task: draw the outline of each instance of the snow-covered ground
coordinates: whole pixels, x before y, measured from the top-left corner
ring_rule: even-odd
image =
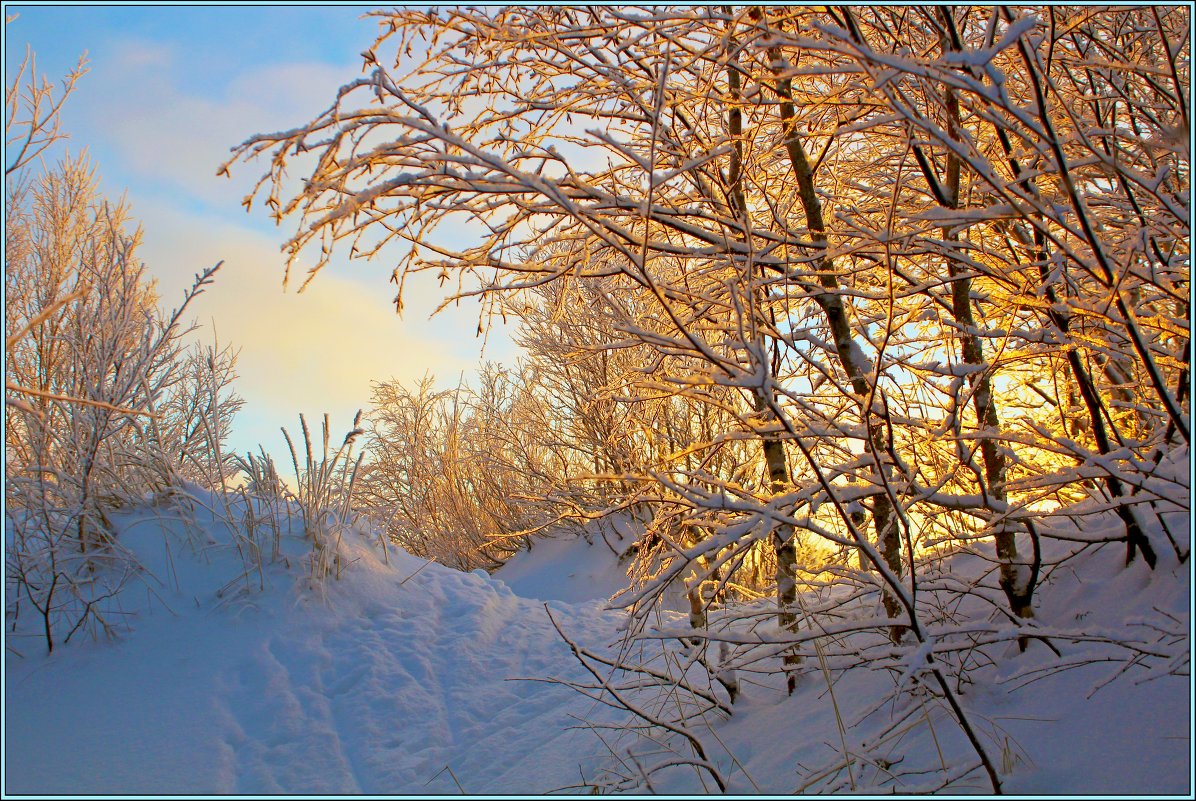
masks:
[[[74,640],[48,656],[35,636],[5,638],[4,794],[179,793],[297,794],[584,793],[602,776],[625,775],[661,759],[645,740],[591,726],[619,722],[621,714],[557,682],[519,680],[588,678],[548,617],[580,644],[602,654],[619,643],[622,614],[605,607],[623,579],[612,549],[600,538],[540,542],[492,576],[454,571],[390,548],[385,558],[372,536],[349,534],[342,578],[311,588],[294,549],[290,569],[279,563],[216,594],[244,568],[222,525],[209,517],[190,529],[147,507],[122,516],[122,541],[154,577],[126,589],[121,602],[129,613],[116,640]],[[1006,790],[1017,793],[1191,793],[1190,686],[1185,656],[1176,672],[1130,665],[1103,643],[1059,644],[1064,657],[1093,663],[1038,678],[1036,671],[1061,659],[1036,642],[1023,655],[1011,641],[997,664],[978,667],[960,695],[1002,772]],[[862,668],[835,674],[833,695],[820,671],[805,672],[791,697],[777,677],[740,670],[743,691],[730,718],[715,714],[692,726],[736,793],[793,793],[846,750],[856,754],[847,780],[859,787],[878,786],[886,774],[926,763],[953,768],[971,758],[966,741],[942,705],[891,693],[898,676]],[[1123,570],[1124,548],[1111,545],[1053,571],[1037,597],[1043,629],[1125,634],[1172,617],[1183,639],[1174,652],[1189,650],[1190,566],[1167,561],[1153,573],[1140,563]],[[704,776],[687,766],[657,773],[639,790],[700,793]],[[862,741],[916,707],[882,748]],[[975,771],[952,791],[988,792],[983,774]],[[899,791],[927,790],[939,777],[905,776]],[[684,619],[665,612],[665,627]],[[835,712],[849,727],[841,738]]]
[[[447,793],[486,793],[555,789],[578,783],[581,770],[592,769],[593,737],[570,728],[580,718],[593,717],[592,702],[563,686],[515,679],[576,675],[579,669],[547,618],[544,600],[518,597],[499,579],[447,569],[390,549],[387,561],[373,544],[345,542],[353,561],[344,578],[319,592],[280,568],[266,572],[267,588],[215,597],[213,590],[241,571],[241,562],[229,546],[191,550],[174,524],[167,539],[149,512],[125,519],[125,544],[168,584],[143,591],[134,629],[114,642],[72,642],[47,658],[36,638],[13,643],[25,657],[5,656],[5,793]],[[548,601],[554,617],[584,640],[609,641],[618,619],[601,601],[573,604]]]

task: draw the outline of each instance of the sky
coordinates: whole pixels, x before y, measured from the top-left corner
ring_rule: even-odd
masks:
[[[511,363],[518,355],[507,330],[497,322],[484,339],[477,336],[479,307],[472,301],[429,318],[444,296],[433,280],[408,279],[402,318],[394,312],[395,286],[389,280],[399,252],[383,253],[373,262],[335,260],[299,295],[302,270],[284,292],[282,243],[294,231],[292,221],[276,227],[259,203],[247,214],[241,201],[266,167],[265,162],[236,165],[231,179],[215,175],[233,147],[256,133],[291,128],[308,121],[331,103],[337,89],[361,74],[361,54],[373,41],[377,23],[361,17],[369,6],[65,7],[7,4],[4,49],[5,74],[10,76],[31,47],[39,73],[57,82],[86,54],[88,69],[64,109],[63,125],[70,139],[53,154],[88,152],[101,178],[101,189],[110,199],[125,196],[144,231],[140,256],[157,281],[164,308],[175,308],[197,274],[223,259],[216,281],[188,310],[203,327],[199,337],[239,347],[237,392],[246,400],[229,443],[238,454],[264,447],[277,458],[286,453],[280,425],[297,432],[301,412],[311,421],[329,412],[334,440],[348,431],[355,411],[368,406],[371,381],[397,379],[410,383],[431,372],[443,387],[467,380],[483,360]]]

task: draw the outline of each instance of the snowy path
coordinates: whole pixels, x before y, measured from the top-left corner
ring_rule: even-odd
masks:
[[[390,570],[377,566],[331,588],[327,602],[297,593],[284,598],[252,597],[241,608],[193,608],[174,617],[160,609],[124,641],[81,646],[77,652],[9,660],[6,687],[6,789],[10,792],[375,793],[459,793],[468,793],[544,792],[577,784],[598,741],[588,732],[570,729],[578,716],[595,717],[592,702],[560,685],[511,678],[578,675],[578,666],[548,620],[542,601],[518,597],[501,581],[429,565],[400,587],[398,582],[423,563],[400,553]],[[609,642],[617,619],[597,602],[551,602],[554,617],[588,643]]]

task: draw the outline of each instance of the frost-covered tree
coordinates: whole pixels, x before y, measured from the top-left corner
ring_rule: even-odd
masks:
[[[539,400],[530,395],[520,377],[492,365],[480,373],[477,387],[463,386],[438,392],[430,375],[411,388],[395,380],[375,383],[367,428],[365,465],[360,483],[359,500],[386,529],[389,537],[412,553],[463,569],[496,568],[528,538],[561,516],[553,513],[546,498],[566,481],[560,471],[564,466],[546,434],[544,409]]]
[[[227,369],[217,385],[187,386],[195,378],[183,375],[181,309],[169,318],[161,314],[155,289],[135,255],[140,232],[128,233],[128,207],[108,203],[98,193],[93,169],[83,160],[68,160],[10,195],[12,212],[6,221],[6,333],[8,337],[6,384],[10,396],[6,442],[8,476],[21,488],[32,481],[42,494],[54,495],[53,509],[79,509],[71,518],[76,540],[82,551],[101,543],[107,535],[103,507],[171,483],[178,466],[199,452],[198,440],[164,435],[172,427],[186,426],[192,408],[203,394],[225,402],[224,411],[229,413]],[[153,460],[154,454],[171,453],[169,465]],[[217,434],[216,441],[228,433],[228,421]]]
[[[178,478],[206,487],[223,488],[239,469],[237,457],[226,448],[234,420],[244,401],[235,391],[237,350],[215,343],[195,342],[178,355],[175,380],[146,424],[147,448],[155,448],[171,465],[171,469]]]
[[[7,91],[6,136],[15,154],[6,170],[5,271],[5,511],[10,537],[6,551],[6,602],[14,619],[25,609],[40,617],[48,647],[86,626],[108,628],[102,615],[103,603],[135,569],[112,546],[111,510],[194,477],[192,463],[209,468],[240,402],[230,389],[232,363],[228,355],[212,353],[206,377],[184,366],[182,313],[216,270],[201,274],[176,311],[163,315],[153,283],[136,255],[140,232],[132,227],[126,203],[111,203],[99,194],[94,170],[84,158],[65,157],[53,166],[41,166],[47,148],[62,137],[57,113],[79,74],[68,76],[63,95],[55,99],[49,85],[23,69]],[[180,435],[200,409],[211,425],[202,438]]]
[[[741,422],[761,439],[770,468],[770,495],[792,487],[784,442],[797,443],[797,429],[779,405],[798,385],[781,386],[775,371],[784,363],[807,365],[807,344],[831,353],[839,381],[866,407],[874,401],[865,355],[853,337],[840,279],[823,256],[825,233],[812,183],[796,194],[790,176],[802,153],[758,146],[784,134],[792,105],[743,85],[743,74],[770,81],[767,47],[728,72],[727,63],[747,52],[733,28],[752,23],[702,9],[651,14],[566,9],[552,11],[455,12],[390,16],[380,47],[396,36],[406,43],[452,35],[435,47],[450,62],[461,52],[486,67],[450,66],[398,82],[383,68],[349,87],[326,117],[281,137],[256,137],[241,148],[244,154],[273,151],[271,205],[277,207],[282,175],[293,149],[309,149],[326,134],[312,180],[286,208],[303,213],[308,222],[290,245],[293,255],[318,238],[324,255],[338,238],[353,237],[355,252],[373,252],[389,241],[406,240],[420,248],[435,224],[464,212],[484,220],[493,232],[479,246],[426,262],[438,270],[498,271],[490,290],[528,288],[562,275],[623,276],[651,295],[660,331],[629,330],[662,352],[678,354],[704,366],[684,372],[691,393],[718,386],[735,387],[756,411]],[[902,570],[890,490],[878,470],[887,469],[878,417],[869,411],[855,430],[838,428],[873,451],[871,502],[886,570],[894,577]],[[773,537],[781,563],[782,607],[792,602],[792,522],[771,520],[751,537]],[[831,333],[799,342],[793,338],[794,313],[813,299]],[[563,147],[604,151],[613,166],[583,170],[584,156],[566,159]],[[350,112],[345,103],[360,90],[391,104]],[[576,116],[600,120],[607,131],[584,134]],[[402,171],[382,181],[372,178],[383,164]],[[798,220],[804,196],[812,222]],[[622,52],[629,70],[608,56]],[[886,595],[891,615],[897,601]]]
[[[255,136],[236,148],[234,161],[266,156],[270,165],[247,203],[263,194],[276,219],[297,218],[297,233],[284,245],[294,264],[312,255],[309,281],[339,244],[359,256],[392,258],[398,283],[408,271],[432,270],[492,304],[538,291],[564,300],[597,291],[587,311],[539,321],[543,345],[557,333],[555,386],[580,414],[593,409],[588,436],[611,466],[655,483],[659,503],[685,506],[707,535],[668,541],[676,560],[630,598],[637,609],[703,559],[733,570],[739,557],[767,542],[775,559],[776,637],[802,643],[795,589],[800,570],[832,569],[878,601],[883,613],[870,620],[895,642],[934,648],[920,585],[919,560],[946,549],[972,548],[993,563],[993,584],[971,588],[1020,631],[1030,628],[1044,533],[1058,507],[1094,494],[1123,522],[1128,555],[1154,566],[1163,548],[1151,541],[1149,476],[1165,450],[1188,443],[1188,13],[1181,9],[1006,8],[524,8],[378,12],[380,36],[366,54],[368,74],[344,86],[327,111],[298,129]],[[680,446],[703,456],[729,440],[754,443],[767,479],[756,483],[703,466],[671,475],[634,436],[605,442],[626,420],[609,412],[626,398],[664,388],[690,408],[719,410],[718,432],[686,432]],[[578,353],[637,352],[638,365],[586,383],[559,374],[570,361],[569,337],[601,311],[621,338]],[[998,790],[999,778],[933,658],[931,672]],[[465,216],[482,232],[465,246],[436,239],[437,228]],[[823,564],[799,564],[798,545],[812,537],[836,547]]]

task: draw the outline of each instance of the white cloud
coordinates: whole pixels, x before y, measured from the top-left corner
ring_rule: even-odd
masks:
[[[222,87],[210,87],[205,96],[184,92],[177,85],[176,74],[184,68],[167,46],[139,40],[125,40],[113,46],[114,57],[93,66],[84,91],[79,92],[76,117],[85,128],[88,138],[100,141],[117,154],[122,166],[140,179],[172,185],[193,199],[235,211],[261,169],[244,165],[233,171],[233,180],[216,176],[217,168],[231,156],[230,149],[257,132],[290,128],[323,110],[341,85],[354,77],[352,69],[344,65],[309,63],[284,63],[251,68]]]
[[[122,75],[141,71],[143,75],[157,75],[173,67],[175,63],[175,54],[172,48],[164,44],[145,40],[124,39],[116,43],[112,63]],[[152,69],[153,73],[143,72]]]

